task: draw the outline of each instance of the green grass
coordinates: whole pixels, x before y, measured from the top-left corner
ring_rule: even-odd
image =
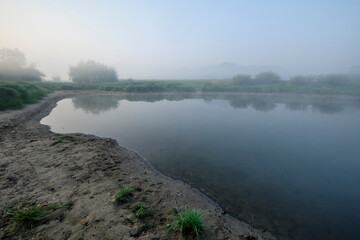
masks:
[[[180,212],[178,209],[174,209],[174,213],[170,218],[174,221],[169,225],[169,230],[171,230],[179,232],[179,239],[182,239],[183,235],[186,234],[190,234],[196,236],[197,239],[199,239],[201,234],[203,233],[205,226],[203,222],[203,218],[205,214],[202,210],[193,209],[191,210],[187,207],[183,207],[183,208]]]
[[[36,103],[53,90],[51,87],[45,84],[43,85],[40,83],[36,83],[14,82],[0,82],[0,111],[11,109],[19,109],[23,108],[25,104]]]
[[[141,204],[137,204],[131,208],[131,212],[133,212],[137,218],[142,219],[146,218],[147,217],[152,215],[152,214],[148,209],[144,203],[139,203]]]
[[[115,199],[118,201],[122,203],[125,203],[130,201],[131,199],[131,188],[129,186],[123,185],[122,185],[117,193],[116,192]]]
[[[60,205],[47,205],[39,204],[28,206],[29,207],[19,208],[14,210],[10,208],[2,206],[6,209],[7,214],[10,215],[10,222],[14,223],[16,225],[21,224],[28,228],[32,228],[38,224],[39,224],[44,221],[51,211],[71,205],[69,203],[68,204]]]

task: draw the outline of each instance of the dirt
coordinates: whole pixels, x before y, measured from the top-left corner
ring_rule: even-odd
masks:
[[[14,225],[8,212],[2,208],[0,214],[0,239],[147,239],[178,239],[178,233],[168,230],[174,208],[180,209],[184,206],[201,209],[205,212],[204,222],[206,227],[201,239],[276,239],[273,235],[260,229],[255,229],[249,225],[236,219],[225,213],[217,204],[195,189],[191,188],[188,184],[168,178],[156,171],[136,153],[119,146],[115,140],[84,134],[56,134],[51,132],[48,127],[42,125],[38,122],[48,114],[60,99],[71,96],[80,95],[99,94],[99,92],[67,92],[54,92],[39,103],[28,106],[22,110],[0,112],[0,204],[15,209],[41,203],[59,205],[69,203],[68,206],[49,212],[46,219],[32,228],[27,228],[21,224]],[[131,202],[119,203],[113,198],[121,185],[131,186],[132,192]],[[144,219],[138,219],[129,209],[139,203],[145,203],[152,215]],[[193,239],[192,235],[187,235],[182,239]]]

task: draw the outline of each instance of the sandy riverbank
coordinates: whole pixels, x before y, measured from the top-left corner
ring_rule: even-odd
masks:
[[[52,203],[56,204],[70,202],[72,207],[56,210],[45,223],[30,230],[26,230],[19,227],[11,229],[12,225],[8,223],[9,218],[2,209],[0,216],[0,239],[178,239],[177,235],[166,234],[167,226],[171,221],[167,218],[172,214],[172,208],[186,206],[204,209],[208,214],[205,219],[207,227],[203,239],[276,239],[270,233],[254,229],[249,225],[239,221],[226,214],[222,214],[221,208],[205,196],[181,181],[176,181],[166,177],[152,169],[137,154],[118,145],[116,141],[83,134],[56,134],[49,131],[48,127],[42,125],[38,122],[48,114],[60,99],[71,96],[78,95],[100,94],[98,92],[67,92],[54,92],[38,104],[30,105],[23,110],[0,112],[0,203],[13,208],[21,207],[36,203]],[[133,202],[120,205],[115,203],[113,197],[120,183],[127,184],[133,188]],[[129,208],[139,202],[145,203],[154,214],[145,221],[138,220]]]

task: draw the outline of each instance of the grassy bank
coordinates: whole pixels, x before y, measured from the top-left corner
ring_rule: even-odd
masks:
[[[13,109],[18,109],[23,108],[24,104],[35,103],[50,92],[58,90],[93,90],[110,91],[146,93],[151,92],[194,92],[198,91],[205,92],[239,92],[262,93],[287,93],[310,94],[345,95],[360,96],[360,81],[348,81],[340,84],[329,81],[279,81],[275,83],[267,84],[253,82],[251,83],[241,83],[231,80],[211,80],[175,81],[135,80],[137,81],[130,80],[107,83],[60,83],[44,82],[34,83],[12,82],[0,82],[0,110]]]
[[[21,109],[26,104],[36,103],[37,102],[53,90],[50,86],[40,83],[35,83],[13,82],[0,82],[0,111],[8,109]]]

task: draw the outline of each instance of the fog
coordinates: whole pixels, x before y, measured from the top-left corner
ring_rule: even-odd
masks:
[[[194,79],[227,78],[239,72],[251,74],[271,70],[277,72],[285,78],[298,74],[346,73],[359,71],[360,59],[360,1],[300,1],[295,3],[287,1],[198,1],[189,3],[185,1],[50,1],[3,0],[0,3],[0,48],[17,48],[26,54],[27,64],[36,63],[36,67],[50,79],[56,75],[68,81],[68,70],[70,65],[76,65],[79,61],[91,59],[116,68],[120,78],[151,79]]]

